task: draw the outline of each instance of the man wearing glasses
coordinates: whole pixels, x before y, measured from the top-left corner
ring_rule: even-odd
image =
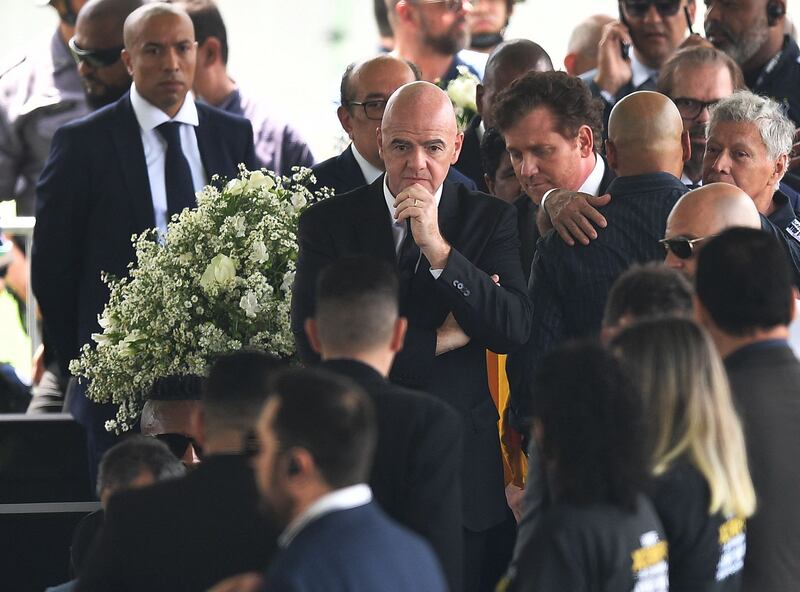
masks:
[[[28,55],[20,56],[16,63],[7,69],[0,69],[0,201],[15,199],[18,216],[32,216],[35,212],[35,186],[48,154],[53,134],[63,124],[83,116],[88,112],[77,70],[66,45],[74,33],[76,15],[87,0],[53,0],[49,2],[59,14],[59,22],[48,45],[36,48]]]
[[[695,17],[695,0],[619,0],[620,20],[606,24],[598,48],[598,67],[580,76],[588,83],[594,95],[602,98],[605,104],[605,124],[614,104],[626,95],[638,90],[654,90],[659,69],[672,54],[683,40]]]
[[[382,55],[358,64],[349,64],[342,78],[340,105],[336,111],[341,125],[352,143],[340,154],[312,167],[317,180],[316,188],[328,187],[341,194],[374,182],[384,171],[384,164],[378,150],[377,131],[381,124],[385,106],[390,96],[402,85],[419,80],[420,74],[416,66],[402,59],[386,55]],[[446,178],[447,182],[461,183],[473,191],[476,187],[475,183],[452,167]]]
[[[466,16],[471,9],[469,0],[386,0],[389,20],[394,30],[395,44],[393,55],[411,61],[419,67],[423,80],[436,83],[446,87],[447,82],[456,78],[459,74],[458,66],[466,66],[474,75],[479,76],[477,71],[459,58],[457,54],[469,44],[470,34]]]

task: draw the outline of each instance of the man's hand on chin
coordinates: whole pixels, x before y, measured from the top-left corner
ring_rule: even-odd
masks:
[[[440,355],[465,346],[469,343],[470,338],[463,330],[455,319],[453,313],[449,313],[444,322],[437,330],[436,335],[436,348],[435,355]]]
[[[438,223],[438,207],[434,196],[419,184],[414,184],[400,192],[396,197],[394,203],[396,210],[395,216],[397,221],[411,220],[411,231],[416,243],[429,262],[432,269],[444,269],[447,263],[451,248],[441,235]]]
[[[611,196],[607,194],[596,197],[589,194],[581,193],[563,189],[556,189],[549,193],[543,203],[540,214],[540,218],[547,218],[566,244],[573,246],[576,240],[585,245],[598,237],[593,223],[603,229],[608,225],[604,217],[596,208],[606,205],[611,201]]]

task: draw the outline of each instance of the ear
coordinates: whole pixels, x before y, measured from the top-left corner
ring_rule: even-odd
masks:
[[[212,36],[207,38],[203,43],[198,45],[197,56],[198,64],[202,67],[207,68],[213,65],[217,62],[224,65],[222,61],[222,51],[220,39]]]
[[[484,180],[487,187],[490,195],[495,195],[495,184],[494,179],[487,174],[484,174]]]
[[[205,446],[207,440],[205,430],[205,415],[204,410],[201,405],[197,405],[192,410],[190,416],[190,427],[192,435],[201,446]]]
[[[800,297],[800,293],[798,291],[797,287],[793,286],[792,289],[791,312],[790,318],[793,323],[797,317],[797,302]]]
[[[773,184],[777,185],[783,177],[787,171],[788,167],[788,162],[789,156],[785,154],[786,155],[781,155],[775,163],[774,171],[771,180]]]
[[[398,21],[409,23],[414,23],[416,15],[414,8],[411,3],[410,3],[405,0],[400,0],[395,6],[395,11]]]
[[[382,161],[384,160],[384,154],[382,142],[382,133],[380,125],[376,130],[378,146],[378,154]]]
[[[353,126],[350,112],[348,108],[344,106],[339,106],[337,109],[337,116],[339,120],[342,127],[347,134],[350,139],[352,139],[352,132]]]
[[[132,65],[131,56],[127,49],[123,49],[121,53],[121,58],[125,66],[129,76],[133,77],[133,70]]]
[[[682,158],[684,163],[688,161],[691,157],[691,144],[689,135],[688,131],[683,131],[681,135]]]
[[[585,158],[589,157],[594,150],[594,141],[592,128],[586,125],[582,125],[579,129],[577,139],[578,139],[581,157]]]
[[[609,165],[612,170],[616,170],[619,164],[618,157],[614,143],[610,140],[605,140],[605,147],[606,159]]]
[[[574,53],[570,53],[565,56],[564,61],[565,69],[571,76],[575,76],[575,67],[577,59],[577,55]]]
[[[453,165],[457,162],[463,142],[463,138],[464,136],[462,132],[458,132],[456,135],[454,145],[454,150],[453,155],[449,164]]]
[[[404,317],[400,317],[395,321],[390,348],[392,352],[397,353],[401,351],[403,347],[408,325],[407,319]]]
[[[688,0],[687,4],[687,8],[689,13],[690,20],[693,24],[695,23],[696,9],[696,5],[695,0]]]
[[[312,456],[307,449],[296,447],[285,452],[281,457],[281,469],[286,478],[288,483],[295,483],[299,486],[305,487],[305,483],[317,473],[316,465]]]
[[[322,348],[319,338],[316,324],[315,319],[311,317],[305,320],[304,326],[305,332],[314,351],[321,354]]]
[[[481,84],[476,85],[476,100],[477,112],[479,116],[483,119],[483,98],[485,90],[484,86]]]

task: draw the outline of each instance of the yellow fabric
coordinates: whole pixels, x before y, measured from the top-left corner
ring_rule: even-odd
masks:
[[[527,460],[522,450],[521,435],[508,424],[509,386],[506,371],[506,355],[500,355],[487,350],[486,354],[489,388],[499,414],[498,428],[503,464],[505,484],[512,483],[519,487],[524,487],[527,470]]]

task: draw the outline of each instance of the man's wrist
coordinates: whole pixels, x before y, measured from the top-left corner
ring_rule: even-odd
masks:
[[[551,194],[557,190],[557,188],[551,188],[544,193],[540,202],[540,206],[543,210],[548,216],[549,218],[549,213],[548,213],[545,205],[546,201]]]
[[[442,243],[433,248],[423,250],[429,262],[431,270],[443,270],[447,264],[451,250],[451,246],[442,239]]]

